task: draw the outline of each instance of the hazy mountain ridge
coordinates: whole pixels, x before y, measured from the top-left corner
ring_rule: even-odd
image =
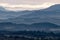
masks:
[[[49,31],[52,27],[52,29],[59,28],[60,28],[60,26],[52,23],[47,22],[39,23],[35,23],[30,25],[26,24],[19,24],[8,22],[2,22],[4,23],[0,23],[0,30],[4,30],[13,31],[17,31],[21,30],[19,31],[24,30],[30,31],[29,30],[31,31],[32,29],[32,31],[37,30],[41,31],[42,30],[48,30]]]
[[[10,22],[13,22],[13,23],[19,23],[20,25],[21,23],[31,24],[31,23],[45,22],[46,21],[46,22],[52,22],[52,23],[55,23],[60,25],[60,11],[59,8],[58,8],[60,5],[59,4],[54,5],[46,9],[43,9],[43,10],[33,10],[33,11],[28,12],[28,14],[25,15],[19,16],[15,18],[12,18],[12,19],[8,19],[8,22],[10,21]],[[57,8],[55,9],[55,7]],[[58,9],[56,10],[56,9]],[[54,9],[54,10],[53,10]],[[47,11],[48,10],[48,11]]]
[[[50,8],[44,9],[47,11],[59,11],[60,9],[60,4],[55,4],[55,5],[48,7]]]
[[[57,5],[54,5],[46,9],[41,10],[37,10],[27,11],[28,10],[24,11],[0,11],[0,16],[1,14],[0,18],[2,22],[9,22],[21,24],[29,24],[36,23],[45,22],[49,22],[53,23],[58,24],[60,25],[60,8],[59,10],[60,4],[55,4]]]

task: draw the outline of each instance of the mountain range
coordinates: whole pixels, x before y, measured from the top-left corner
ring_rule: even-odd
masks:
[[[25,31],[23,30],[30,31],[44,31],[42,30],[47,31],[51,31],[51,29],[58,29],[60,28],[60,25],[58,25],[51,23],[47,22],[39,23],[29,24],[31,25],[23,24],[19,24],[8,22],[4,22],[0,23],[0,30],[13,31]],[[54,30],[52,30],[52,31],[53,31]]]
[[[48,8],[40,10],[34,10],[28,11],[30,10],[20,11],[9,11],[7,10],[3,11],[4,8],[0,7],[1,11],[0,9],[0,22],[10,22],[19,24],[23,23],[24,24],[30,24],[35,23],[46,22],[50,22],[60,25],[60,4],[56,4],[52,6],[51,6]]]
[[[2,7],[0,7],[0,30],[27,30],[25,29],[30,30],[39,30],[44,29],[42,30],[46,29],[49,30],[47,29],[54,28],[60,28],[59,24],[60,26],[60,4],[56,4],[49,7],[49,8],[38,10],[34,10],[28,11],[30,10],[20,11],[9,11]]]

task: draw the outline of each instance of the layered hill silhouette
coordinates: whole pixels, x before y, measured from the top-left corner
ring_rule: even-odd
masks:
[[[2,22],[4,23],[0,23],[0,30],[4,30],[13,31],[20,31],[18,30],[23,31],[25,30],[28,31],[40,30],[38,31],[44,30],[48,30],[52,28],[54,29],[55,28],[60,28],[60,26],[52,23],[47,22],[39,23],[34,23],[30,25],[26,24],[17,24],[9,22]]]
[[[28,11],[30,10],[20,11],[10,11],[6,10],[2,7],[0,7],[0,30],[35,30],[46,29],[47,30],[51,28],[60,28],[59,24],[60,26],[60,4],[54,4],[56,5],[52,5],[51,7],[44,9],[40,10],[42,9],[38,10],[34,10]]]
[[[51,23],[54,23],[60,25],[60,4],[52,5],[51,7],[42,10],[22,11],[22,12],[17,12],[17,14],[18,14],[17,17],[14,17],[14,18],[10,18],[7,20],[6,21],[8,21],[8,22],[19,23],[19,24],[24,23],[24,24],[32,24],[32,23],[38,23],[38,22],[40,23],[40,22],[51,22]],[[20,14],[20,15],[19,14]],[[22,15],[21,15],[22,14]],[[18,16],[19,15],[19,16]]]

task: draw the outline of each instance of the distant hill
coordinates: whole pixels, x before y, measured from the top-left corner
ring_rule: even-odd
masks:
[[[34,10],[28,11],[30,10],[20,11],[10,11],[6,10],[2,7],[0,7],[0,22],[8,22],[20,24],[30,24],[35,23],[48,22],[53,23],[59,25],[60,25],[60,4],[54,4],[56,5],[52,5],[51,7],[45,9],[39,10]]]
[[[49,11],[60,11],[60,4],[56,4],[52,6],[44,10]]]
[[[30,25],[26,24],[17,24],[9,22],[2,22],[4,23],[0,23],[0,30],[4,30],[13,31],[17,31],[21,30],[19,31],[23,30],[21,31],[25,30],[29,31],[29,30],[33,31],[34,30],[41,30],[39,31],[44,30],[48,30],[52,28],[54,29],[55,28],[60,28],[60,26],[52,23],[47,22],[39,23],[35,23]]]
[[[20,14],[24,14],[24,15],[19,15],[20,16],[14,17],[14,18],[9,18],[8,20],[4,20],[9,22],[13,22],[13,23],[19,23],[20,25],[22,22],[24,24],[40,23],[40,22],[49,22],[60,25],[60,4],[57,4],[50,7],[42,10],[32,10],[32,11],[16,12]],[[25,13],[25,14],[24,14]]]

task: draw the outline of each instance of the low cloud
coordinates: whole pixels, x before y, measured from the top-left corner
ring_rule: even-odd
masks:
[[[44,3],[40,5],[36,5],[24,4],[20,4],[16,5],[18,4],[13,5],[8,3],[0,3],[0,7],[1,6],[5,7],[5,9],[12,10],[34,10],[46,8],[51,6],[52,5],[57,4],[55,3],[51,3],[47,2],[45,3]]]

